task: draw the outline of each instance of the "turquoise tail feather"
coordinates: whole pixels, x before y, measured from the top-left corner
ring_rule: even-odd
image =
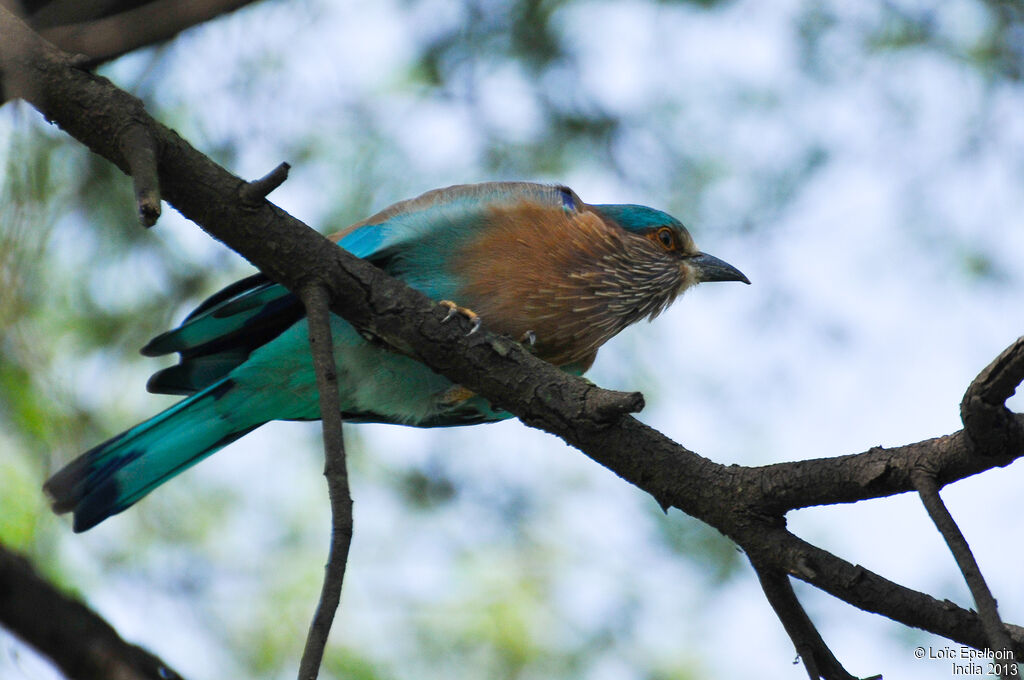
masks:
[[[215,408],[218,402],[236,386],[231,379],[225,378],[150,419],[84,453],[50,478],[43,486],[57,513],[74,512],[74,531],[81,532],[128,508],[155,488],[263,423],[241,424],[234,418],[228,419]]]

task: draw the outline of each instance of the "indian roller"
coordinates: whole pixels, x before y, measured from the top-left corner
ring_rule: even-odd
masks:
[[[588,205],[567,187],[518,182],[498,182],[442,188],[398,203],[330,237],[339,246],[367,260],[435,300],[444,300],[451,310],[482,320],[490,331],[530,343],[537,356],[576,376],[591,368],[599,348],[627,326],[644,318],[653,319],[685,290],[704,281],[749,281],[738,269],[698,250],[688,230],[670,214],[640,205]],[[82,454],[43,485],[57,513],[74,512],[74,531],[86,530],[133,505],[152,490],[223,447],[271,420],[311,420],[321,418],[303,306],[295,294],[260,273],[236,282],[205,300],[177,327],[156,337],[141,350],[146,357],[179,353],[180,363],[153,374],[146,387],[152,392],[187,396],[165,411]],[[511,417],[471,391],[457,385],[417,361],[370,340],[342,318],[330,316],[343,420],[431,427],[487,423]]]

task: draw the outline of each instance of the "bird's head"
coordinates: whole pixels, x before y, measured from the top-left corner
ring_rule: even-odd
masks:
[[[700,251],[696,246],[691,235],[681,222],[664,212],[641,205],[623,204],[619,205],[597,205],[591,206],[604,217],[615,222],[629,234],[646,240],[642,253],[651,260],[679,268],[679,292],[696,283],[718,281],[740,281],[749,284],[748,278],[736,268],[721,259]]]

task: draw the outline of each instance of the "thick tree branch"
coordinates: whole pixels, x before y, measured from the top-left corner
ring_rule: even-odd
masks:
[[[40,26],[40,32],[48,40],[68,52],[85,55],[87,64],[98,64],[143,47],[167,40],[189,28],[249,4],[255,0],[156,0],[139,3],[132,9],[115,14],[83,15],[77,7],[86,4],[82,0],[72,0],[62,3],[53,3],[54,8],[44,16],[33,17],[32,23]]]
[[[973,646],[985,646],[987,638],[976,614],[897,585],[804,542],[784,530],[784,515],[789,509],[824,503],[849,502],[913,490],[911,471],[923,467],[935,471],[939,485],[994,467],[1008,464],[1024,453],[1020,445],[987,457],[974,454],[975,447],[963,432],[888,450],[878,448],[858,455],[753,468],[720,465],[685,448],[624,413],[639,406],[639,400],[609,396],[586,380],[571,377],[537,359],[511,339],[482,332],[466,337],[454,324],[443,325],[444,311],[423,296],[341,249],[270,203],[253,204],[237,199],[244,184],[147,115],[137,100],[102,79],[69,66],[68,60],[44,45],[10,14],[0,10],[0,64],[8,91],[23,97],[76,138],[126,171],[128,166],[121,150],[109,140],[129,121],[143,121],[156,143],[160,184],[165,199],[216,238],[223,241],[271,277],[298,292],[326,281],[333,312],[442,374],[519,416],[524,423],[551,432],[650,494],[664,506],[674,506],[722,531],[741,545],[758,564],[796,576],[852,604]],[[1021,629],[1008,627],[1016,653],[1023,651]],[[1006,422],[1020,426],[1021,415]]]
[[[890,448],[874,447],[865,452],[840,456],[774,464],[743,469],[749,485],[758,485],[755,491],[763,500],[762,511],[773,515],[790,510],[818,505],[853,502],[915,491],[912,474],[923,466],[935,471],[938,484],[944,485],[993,468],[1009,465],[1024,454],[1024,446],[1000,456],[976,456],[974,447],[964,430],[948,435]],[[1012,413],[1010,421],[1017,427],[1024,427],[1024,416]]]
[[[966,392],[961,403],[961,417],[968,435],[979,451],[986,456],[1005,457],[1013,454],[1024,446],[1024,427],[1004,405],[1024,379],[1024,337],[1021,337],[987,366],[972,383]]]
[[[53,661],[66,676],[78,680],[180,680],[180,676],[161,660],[142,648],[125,642],[111,626],[97,614],[80,602],[63,594],[38,575],[26,559],[0,545],[0,624]]]
[[[318,675],[328,637],[339,602],[353,531],[352,501],[349,490],[335,359],[333,352],[327,293],[322,287],[313,284],[303,290],[301,297],[306,309],[313,362],[317,377],[320,411],[325,415],[322,419],[325,460],[324,474],[327,480],[332,518],[332,526],[329,552],[320,599],[309,630],[298,673],[299,680],[315,680]]]
[[[949,600],[941,601],[893,582],[859,565],[855,565],[799,538],[782,527],[770,529],[752,524],[740,541],[751,560],[765,568],[781,570],[863,610],[879,614],[908,626],[928,631],[954,641],[980,649],[988,646],[988,637],[980,618],[975,612],[963,609]],[[1024,627],[1006,624],[1015,658],[1024,658]]]

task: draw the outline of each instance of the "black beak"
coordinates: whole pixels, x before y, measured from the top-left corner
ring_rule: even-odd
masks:
[[[699,282],[728,281],[741,281],[750,285],[749,279],[741,272],[733,266],[722,260],[706,253],[700,253],[687,259],[687,262],[696,268]]]

